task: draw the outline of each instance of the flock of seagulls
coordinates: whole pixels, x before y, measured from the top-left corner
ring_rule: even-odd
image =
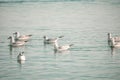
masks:
[[[115,48],[116,47],[120,47],[120,37],[118,36],[112,37],[112,34],[110,33],[108,33],[108,42],[110,46],[110,47]]]
[[[10,44],[9,45],[13,47],[23,46],[25,43],[24,41],[14,40],[16,39],[12,36],[11,36],[7,39],[10,39]]]
[[[31,34],[29,35],[20,35],[20,33],[18,32],[14,32],[12,36],[9,36],[8,40],[9,38],[10,40],[9,46],[14,47],[24,46],[26,42],[28,42],[32,35]],[[48,38],[47,36],[43,36],[43,40],[44,44],[53,44],[54,48],[55,53],[56,52],[60,52],[65,51],[69,49],[70,49],[73,44],[66,45],[60,46],[58,44],[58,40],[64,37],[65,36],[60,36],[56,38]],[[24,53],[25,52],[20,52],[17,57],[17,60],[20,61],[25,61],[26,59]]]
[[[20,33],[18,32],[17,32],[13,33],[13,34],[11,37],[10,35],[8,39],[10,39],[10,44],[9,45],[13,47],[16,47],[25,45],[25,43],[29,40],[32,35],[20,35]]]
[[[9,39],[10,39],[10,43],[9,46],[13,47],[17,47],[25,45],[26,42],[30,40],[28,39],[30,39],[32,35],[31,34],[29,35],[20,35],[20,33],[18,32],[14,32],[12,36],[9,36],[8,40]],[[48,38],[47,36],[43,36],[43,40],[44,44],[53,44],[54,48],[55,53],[56,52],[60,52],[65,51],[71,48],[72,45],[73,47],[73,44],[65,45],[60,46],[58,43],[58,40],[64,37],[65,36],[60,36],[56,38]],[[120,47],[120,37],[118,36],[113,37],[111,33],[108,33],[108,42],[110,46],[110,47],[115,48],[116,47]],[[20,52],[17,57],[18,62],[19,61],[23,61],[26,60],[24,53],[25,52]]]
[[[8,39],[10,39],[9,47],[10,46],[11,47],[15,47],[24,46],[27,41],[29,40],[32,35],[20,35],[20,33],[19,32],[15,32],[14,34],[13,32],[13,35],[8,37]],[[17,60],[20,61],[25,61],[26,59],[24,53],[25,52],[20,52],[17,57]]]
[[[54,48],[55,53],[56,52],[60,52],[65,51],[69,49],[70,49],[73,44],[60,46],[58,44],[58,40],[64,37],[65,36],[60,36],[56,38],[49,38],[46,36],[42,37],[44,38],[44,44],[53,44]]]

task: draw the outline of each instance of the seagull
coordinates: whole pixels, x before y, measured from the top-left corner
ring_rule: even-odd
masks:
[[[20,33],[18,32],[13,33],[14,37],[15,35],[15,40],[24,41],[28,41],[32,35],[20,35]]]
[[[21,46],[22,46],[26,43],[23,41],[15,41],[13,36],[11,36],[7,39],[10,39],[10,46],[16,47]]]
[[[58,42],[55,42],[54,45],[54,50],[59,52],[64,51],[65,51],[71,48],[72,45],[73,47],[73,44],[66,45],[60,46],[59,47]]]
[[[20,61],[25,61],[26,59],[24,53],[25,52],[20,52],[18,56],[17,55],[17,60]]]
[[[59,39],[65,36],[60,36],[56,38],[49,38],[46,36],[42,37],[44,38],[44,42],[45,44],[49,44],[57,42],[58,40]]]

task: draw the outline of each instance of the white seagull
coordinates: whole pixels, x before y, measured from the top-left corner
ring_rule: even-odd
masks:
[[[24,56],[24,52],[20,52],[18,56],[17,55],[17,60],[20,61],[25,61],[26,59],[25,54]]]
[[[42,37],[44,38],[44,42],[45,44],[49,44],[57,42],[58,40],[59,39],[65,36],[60,36],[56,38],[49,38],[46,36]]]
[[[10,46],[16,47],[21,46],[22,46],[26,43],[23,41],[15,41],[14,37],[12,36],[11,36],[7,39],[10,39]]]
[[[15,35],[15,40],[24,41],[28,41],[32,35],[20,35],[20,33],[19,32],[16,32],[12,34]]]
[[[61,46],[58,45],[58,42],[55,42],[54,45],[54,50],[59,52],[68,50],[69,49],[70,49],[73,44],[72,44]]]

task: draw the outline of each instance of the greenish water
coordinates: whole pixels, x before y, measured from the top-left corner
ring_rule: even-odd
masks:
[[[112,51],[108,45],[107,40],[107,33],[110,32],[114,35],[120,35],[120,6],[117,2],[110,0],[108,2],[103,0],[101,2],[97,0],[93,1],[70,1],[48,2],[34,2],[12,3],[0,3],[0,80],[57,80],[120,80],[120,49],[118,48]],[[61,35],[65,37],[59,40],[60,45],[69,44],[73,43],[74,45],[70,50],[62,53],[54,53],[53,49],[53,45],[43,45],[43,38],[44,34],[50,37],[57,37]],[[12,33],[18,31],[22,34],[32,34],[31,41],[27,42],[25,46],[21,47],[11,48],[9,46],[9,40],[7,39]],[[17,60],[17,56],[20,51],[24,51],[27,60],[21,65]]]

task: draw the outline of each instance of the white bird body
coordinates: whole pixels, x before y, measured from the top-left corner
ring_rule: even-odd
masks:
[[[120,42],[115,42],[115,38],[111,38],[111,47],[120,47]]]
[[[54,44],[54,50],[57,51],[65,51],[69,49],[70,49],[73,44],[61,46],[60,47],[56,41]]]
[[[114,37],[115,41],[116,42],[120,42],[120,37]]]
[[[58,39],[64,37],[62,36],[58,37],[58,38],[49,38],[46,36],[42,37],[44,38],[44,43],[49,44],[54,43],[58,41]]]
[[[20,35],[20,33],[18,32],[13,33],[15,34],[15,40],[24,41],[28,41],[32,35]]]
[[[62,46],[60,46],[57,48],[61,51],[62,50],[68,50],[70,47],[70,45],[66,45]]]
[[[25,61],[26,59],[25,55],[23,53],[25,52],[20,52],[22,53],[19,53],[18,57],[17,55],[17,60],[20,61]]]
[[[16,47],[21,46],[22,46],[26,43],[23,41],[15,41],[13,36],[11,36],[7,39],[10,39],[10,46]]]

